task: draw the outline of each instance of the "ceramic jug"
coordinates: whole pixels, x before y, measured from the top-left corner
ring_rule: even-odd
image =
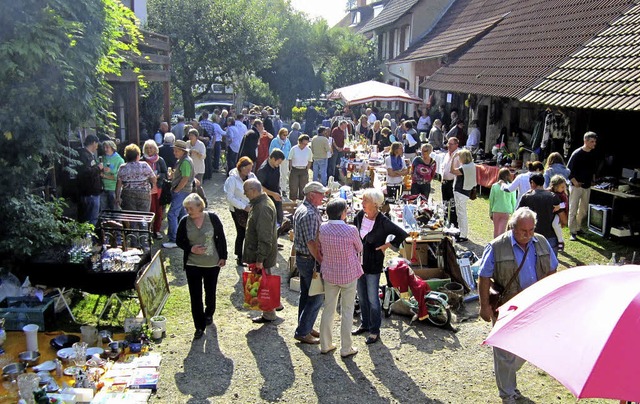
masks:
[[[82,341],[86,342],[89,347],[91,347],[96,346],[98,339],[98,331],[96,327],[95,327],[87,325],[80,327],[82,337]]]

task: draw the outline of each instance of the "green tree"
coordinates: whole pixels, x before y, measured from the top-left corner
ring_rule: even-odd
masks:
[[[345,86],[369,80],[374,80],[379,79],[383,76],[375,57],[375,50],[373,42],[361,35],[356,34],[345,28],[335,27],[329,30],[326,34],[327,38],[326,41],[330,44],[327,50],[333,57],[326,58],[326,63],[321,70],[327,84],[331,89]]]
[[[282,7],[278,18],[281,22],[279,33],[279,41],[283,44],[277,56],[271,65],[259,71],[259,75],[264,79],[278,96],[281,106],[281,113],[286,118],[290,117],[291,109],[295,104],[296,98],[308,98],[314,94],[319,95],[324,90],[324,84],[321,77],[314,71],[314,63],[316,44],[313,35],[313,25],[304,14],[292,11],[290,7]]]
[[[279,43],[276,39],[278,22],[273,16],[271,5],[259,0],[148,0],[148,26],[151,30],[169,36],[172,42],[172,82],[180,91],[186,117],[194,117],[194,101],[207,94],[214,83],[229,84],[232,77],[256,71],[270,64],[278,49]]]
[[[265,82],[259,77],[253,74],[247,74],[243,76],[235,79],[234,89],[240,92],[244,95],[246,100],[259,105],[266,106],[276,106],[278,103],[278,99],[270,88],[269,84]]]
[[[45,201],[42,197],[31,194],[34,184],[42,181],[45,176],[45,168],[56,161],[66,163],[68,135],[70,130],[89,120],[96,120],[99,127],[108,132],[112,123],[110,88],[104,77],[108,73],[119,73],[125,62],[124,55],[131,52],[137,53],[137,43],[140,36],[135,24],[135,16],[117,0],[46,0],[26,0],[16,1],[2,0],[0,18],[0,61],[0,94],[0,168],[5,174],[0,185],[0,254],[5,259],[25,257],[60,240],[60,234],[68,226],[59,220],[61,215],[60,201]]]

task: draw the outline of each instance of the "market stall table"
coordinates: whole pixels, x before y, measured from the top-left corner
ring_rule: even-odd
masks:
[[[106,309],[114,298],[123,304],[115,294],[134,289],[139,270],[143,268],[150,260],[150,253],[146,252],[142,256],[140,262],[136,264],[133,271],[93,271],[91,260],[87,259],[79,263],[62,262],[61,254],[45,254],[35,259],[23,268],[25,274],[29,276],[32,285],[45,285],[57,289],[59,296],[63,299],[64,303],[74,322],[76,321],[63,295],[65,289],[78,289],[91,294],[110,296],[100,316],[101,319]]]
[[[7,332],[7,338],[3,346],[5,353],[0,356],[0,365],[3,366],[10,363],[18,362],[18,354],[26,350],[26,344],[25,337],[23,332]],[[64,334],[59,332],[52,333],[38,332],[38,346],[40,355],[39,365],[47,361],[54,360],[57,358],[57,351],[50,345],[50,341],[58,335]],[[12,384],[5,379],[0,387],[0,402],[18,402],[18,393],[17,386]],[[50,374],[61,389],[65,386],[73,386],[74,382],[74,376],[63,375],[57,378],[55,370],[51,370]],[[115,334],[113,340],[124,340],[126,334]],[[35,373],[34,368],[27,368],[27,373]],[[69,335],[76,335],[80,337],[80,334],[66,334]],[[69,364],[62,367],[73,366]]]

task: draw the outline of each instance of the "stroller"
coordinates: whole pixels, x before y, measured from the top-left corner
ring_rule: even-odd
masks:
[[[401,258],[393,258],[385,269],[387,281],[387,287],[385,288],[382,308],[386,318],[390,316],[392,303],[399,300],[408,307],[414,314],[414,319],[423,320],[427,320],[434,325],[440,327],[445,328],[450,326],[451,317],[451,313],[448,302],[448,296],[443,293],[432,291],[427,283],[416,275],[411,268],[409,261]]]

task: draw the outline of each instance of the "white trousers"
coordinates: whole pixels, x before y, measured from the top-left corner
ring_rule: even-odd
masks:
[[[288,160],[284,160],[280,166],[280,190],[286,192],[290,191],[289,190],[289,171]]]
[[[576,234],[581,228],[588,211],[590,192],[590,188],[574,187],[570,187],[569,202],[569,210],[568,225],[571,234]]]
[[[322,351],[326,351],[333,346],[332,339],[332,334],[333,322],[337,305],[338,298],[341,294],[341,325],[340,329],[341,343],[340,351],[342,355],[350,354],[352,347],[351,330],[353,321],[353,317],[357,280],[348,284],[338,285],[325,281],[324,283],[325,295],[323,311],[321,318],[320,331],[320,343]]]
[[[468,225],[467,204],[469,197],[463,194],[454,191],[454,197],[455,203],[458,222],[458,226],[460,231],[460,238],[468,238]]]

